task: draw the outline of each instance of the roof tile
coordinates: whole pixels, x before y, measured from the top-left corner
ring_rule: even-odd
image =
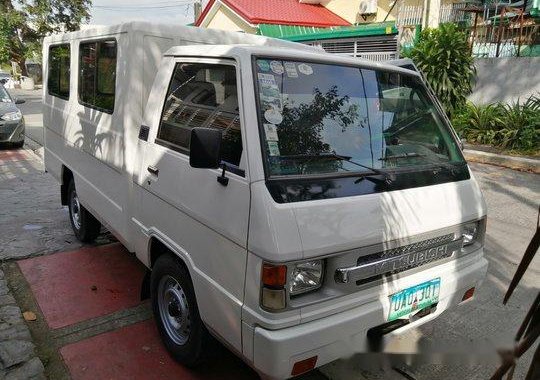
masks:
[[[340,26],[347,26],[351,24],[326,8],[320,5],[300,3],[298,0],[220,0],[226,5],[235,11],[247,21],[253,24],[272,24],[293,25],[323,27]],[[207,12],[209,8],[216,0],[210,2],[196,24],[198,25]]]

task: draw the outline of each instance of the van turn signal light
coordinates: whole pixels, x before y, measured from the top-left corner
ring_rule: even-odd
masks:
[[[276,288],[280,288],[285,286],[286,282],[287,266],[283,265],[274,265],[264,263],[262,270],[262,281],[263,285],[270,287]]]

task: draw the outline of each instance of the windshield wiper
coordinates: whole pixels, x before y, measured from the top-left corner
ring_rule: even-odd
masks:
[[[410,153],[405,153],[397,155],[385,157],[380,158],[379,160],[384,161],[395,159],[403,159],[417,157],[421,157],[425,159],[429,164],[434,165],[438,170],[442,169],[450,171],[451,174],[454,175],[456,174],[456,169],[454,165],[450,163],[446,163],[430,159],[428,155],[416,153],[415,151]],[[433,173],[438,175],[438,171]]]
[[[384,177],[384,182],[387,184],[393,183],[394,179],[388,172],[365,165],[352,160],[350,156],[345,156],[334,153],[329,153],[323,152],[318,155],[321,157],[329,157],[339,159],[350,163],[357,166],[370,170],[373,174],[366,173],[362,173],[359,178],[354,183],[359,183],[366,177],[374,175],[380,175]]]
[[[397,155],[388,156],[379,158],[379,160],[384,161],[386,161],[394,159],[400,159],[418,157],[426,157],[426,155],[421,154],[414,152],[410,152],[412,153],[405,153]]]
[[[291,159],[299,159],[305,158],[309,159],[320,158],[327,158],[336,159],[348,162],[354,165],[361,167],[370,171],[372,173],[359,173],[359,177],[354,183],[358,183],[367,177],[370,177],[374,175],[379,175],[384,177],[384,183],[389,184],[394,181],[394,177],[387,172],[383,170],[378,169],[353,161],[351,156],[346,156],[335,153],[329,152],[320,152],[318,153],[280,156],[280,158]]]

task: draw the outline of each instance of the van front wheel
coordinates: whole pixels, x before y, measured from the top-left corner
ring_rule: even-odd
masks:
[[[68,187],[68,204],[71,226],[78,240],[82,242],[93,242],[99,234],[101,227],[101,223],[87,210],[81,205],[75,188],[74,180],[71,180]]]
[[[209,345],[212,339],[200,317],[191,279],[187,270],[173,255],[165,254],[159,257],[152,270],[151,277],[151,294],[153,311],[162,340],[167,349],[176,361],[189,367],[193,367],[201,363],[208,353]]]

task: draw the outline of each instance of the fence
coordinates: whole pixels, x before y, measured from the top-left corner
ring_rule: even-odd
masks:
[[[423,6],[404,5],[401,3],[398,13],[396,23],[397,26],[421,25],[423,17],[424,10]]]
[[[463,3],[455,3],[451,4],[442,4],[440,8],[440,16],[439,23],[456,22],[464,22],[469,21],[470,17],[467,13],[463,11],[467,4]]]
[[[472,55],[479,58],[502,57],[536,56],[540,55],[540,24],[537,24],[534,19],[526,17],[524,11],[520,8],[503,7],[494,8],[493,5],[485,5],[483,10],[479,8],[476,12],[475,21],[469,32],[469,39],[471,47]]]

